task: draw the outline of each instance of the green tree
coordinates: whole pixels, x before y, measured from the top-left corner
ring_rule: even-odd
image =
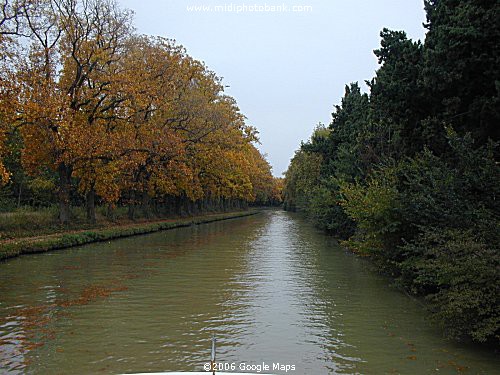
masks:
[[[435,140],[424,137],[421,120],[424,116],[425,106],[424,94],[421,89],[419,83],[421,72],[423,45],[419,42],[414,42],[408,39],[405,32],[384,29],[381,33],[381,48],[374,51],[381,67],[377,70],[376,75],[368,84],[370,88],[370,125],[366,140],[374,155],[379,157],[386,156],[398,158],[404,155],[411,155],[421,150],[423,146]]]
[[[431,123],[438,124],[443,121],[451,125],[460,135],[470,132],[479,145],[486,143],[487,139],[500,140],[500,52],[500,3],[496,0],[425,0],[428,32],[425,39],[424,64],[421,80],[426,93],[431,99],[426,106]]]

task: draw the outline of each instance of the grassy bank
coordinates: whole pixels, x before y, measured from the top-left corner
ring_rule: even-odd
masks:
[[[218,221],[247,216],[253,215],[259,212],[258,210],[250,210],[227,213],[210,214],[181,219],[174,219],[154,221],[131,224],[117,224],[102,228],[73,230],[39,236],[5,240],[0,243],[0,261],[24,254],[43,252],[91,243],[142,234],[150,233],[168,229],[198,225]]]

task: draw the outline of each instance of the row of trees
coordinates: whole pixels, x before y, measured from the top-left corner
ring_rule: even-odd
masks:
[[[307,143],[301,145],[286,172],[284,197],[286,209],[305,211],[318,225],[344,240],[344,244],[355,251],[370,256],[409,291],[427,298],[434,315],[450,335],[456,338],[467,337],[479,342],[498,341],[500,337],[500,253],[500,176],[498,143],[500,131],[500,2],[493,0],[426,0],[427,34],[424,43],[409,40],[403,32],[384,29],[381,33],[381,48],[375,51],[381,65],[369,84],[370,94],[362,93],[357,83],[347,86],[341,104],[335,107],[331,124],[327,127],[319,126]]]
[[[168,39],[138,35],[133,31],[131,11],[119,9],[114,0],[2,0],[0,18],[0,175],[11,197],[17,196],[18,204],[32,198],[41,190],[45,192],[45,203],[58,200],[60,221],[65,224],[71,219],[70,204],[84,199],[89,220],[94,221],[96,200],[110,205],[129,203],[131,217],[138,202],[148,211],[151,201],[177,207],[184,205],[210,206],[245,205],[249,202],[265,203],[279,198],[269,164],[254,145],[258,141],[256,129],[247,124],[234,99],[225,94],[221,80],[201,62],[190,57],[183,47]]]

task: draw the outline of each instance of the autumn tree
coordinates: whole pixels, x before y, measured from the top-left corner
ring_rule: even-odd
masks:
[[[17,41],[16,57],[2,73],[1,110],[3,130],[0,135],[6,134],[5,124],[12,125],[18,138],[23,170],[35,177],[57,174],[57,189],[60,223],[67,223],[70,219],[70,203],[84,197],[88,221],[96,222],[95,202],[106,203],[111,207],[117,204],[129,204],[131,219],[139,203],[145,216],[151,216],[151,203],[174,204],[178,213],[211,200],[222,207],[263,199],[271,195],[272,177],[269,164],[255,148],[257,131],[247,124],[234,99],[224,93],[223,81],[202,63],[188,55],[183,47],[168,39],[136,35],[132,29],[130,12],[121,10],[113,0],[20,0],[4,5],[3,40]],[[0,168],[5,177],[6,171]]]
[[[27,1],[23,2],[18,0],[12,1],[5,0],[0,3],[1,14],[0,15],[0,183],[6,183],[9,179],[9,172],[5,169],[3,161],[6,151],[4,146],[8,132],[12,129],[13,119],[15,112],[17,92],[14,84],[13,86],[13,77],[15,73],[15,61],[20,51],[17,39],[25,30],[25,26],[23,22],[24,9],[32,5]]]
[[[120,11],[114,3],[99,0],[78,2],[69,0],[48,0],[31,9],[26,9],[25,16],[30,32],[30,51],[18,69],[18,84],[21,88],[18,124],[21,128],[24,140],[23,164],[28,171],[34,174],[40,171],[40,166],[47,166],[57,171],[59,178],[59,214],[61,223],[68,223],[70,216],[69,205],[73,171],[79,170],[80,176],[85,174],[84,170],[93,168],[92,162],[106,153],[109,130],[113,127],[113,110],[122,101],[112,85],[117,77],[116,67],[122,52],[123,42],[128,34],[129,13]],[[93,191],[92,182],[81,178],[86,192]]]

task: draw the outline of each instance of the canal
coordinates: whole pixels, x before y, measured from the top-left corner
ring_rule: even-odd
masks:
[[[421,303],[391,286],[390,281],[375,272],[369,262],[344,251],[334,239],[323,234],[298,215],[279,211],[269,211],[253,216],[95,244],[42,254],[21,257],[0,263],[0,374],[109,374],[156,371],[201,371],[210,357],[210,340],[213,334],[217,339],[217,358],[221,365],[241,372],[241,366],[270,367],[267,373],[288,374],[498,374],[500,362],[491,350],[447,341],[430,321]]]

